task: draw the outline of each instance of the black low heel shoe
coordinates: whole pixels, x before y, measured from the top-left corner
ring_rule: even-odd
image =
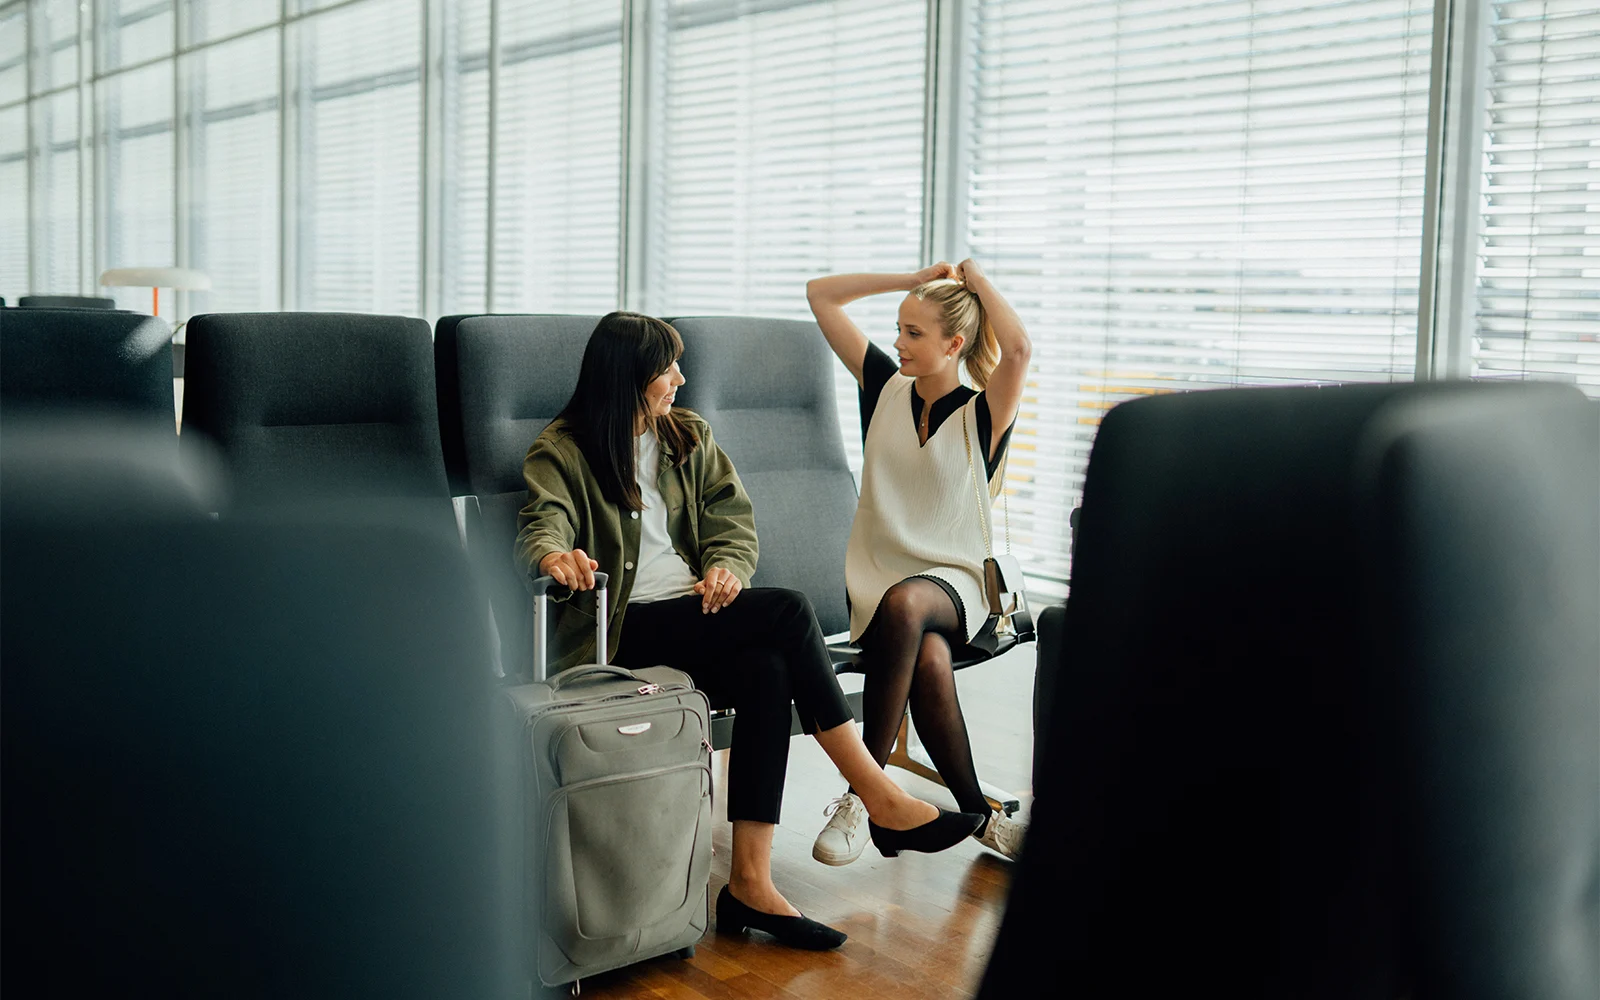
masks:
[[[981,815],[940,810],[940,814],[933,820],[912,829],[901,831],[884,828],[869,820],[869,834],[873,843],[885,857],[896,857],[902,851],[936,853],[947,849],[966,839],[983,826],[988,818]]]
[[[776,938],[779,943],[797,948],[811,950],[827,950],[837,948],[847,940],[846,934],[803,916],[781,916],[755,910],[733,897],[728,887],[724,886],[718,896],[716,904],[718,933],[737,933],[747,928],[764,931]]]

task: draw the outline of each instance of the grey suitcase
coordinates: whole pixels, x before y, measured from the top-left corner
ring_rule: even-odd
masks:
[[[573,667],[551,678],[505,689],[503,717],[516,750],[522,836],[519,883],[525,890],[523,946],[530,976],[549,988],[674,951],[690,955],[707,928],[712,808],[708,700],[685,673],[665,666],[630,671],[603,663]],[[547,591],[553,585],[546,577],[534,583],[535,677],[545,677]],[[605,660],[606,576],[597,572],[597,647]]]

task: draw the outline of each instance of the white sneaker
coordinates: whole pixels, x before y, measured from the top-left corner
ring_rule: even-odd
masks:
[[[830,802],[822,811],[830,820],[817,837],[813,847],[813,859],[832,866],[843,866],[855,861],[860,855],[869,841],[868,814],[863,802],[858,796],[848,791]]]
[[[1003,811],[995,810],[981,835],[974,834],[974,838],[982,844],[1009,859],[1016,860],[1020,855],[1028,824],[1018,816],[1008,816]]]

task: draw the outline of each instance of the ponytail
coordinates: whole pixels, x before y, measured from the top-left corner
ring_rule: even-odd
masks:
[[[981,391],[985,388],[1000,359],[1000,348],[987,313],[979,304],[980,317],[977,330],[964,347],[962,355],[966,370],[974,386]]]
[[[964,340],[960,357],[973,384],[980,391],[984,389],[1000,359],[1000,348],[988,316],[979,296],[955,279],[937,279],[918,286],[911,292],[919,299],[933,301],[939,308],[944,335],[948,339],[960,335]]]

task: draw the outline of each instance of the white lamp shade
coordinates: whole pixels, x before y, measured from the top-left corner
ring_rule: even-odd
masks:
[[[99,278],[99,285],[116,287],[123,286],[158,288],[168,288],[180,290],[205,290],[211,288],[211,281],[208,275],[196,270],[172,267],[153,267],[149,268],[115,268],[104,271]]]

